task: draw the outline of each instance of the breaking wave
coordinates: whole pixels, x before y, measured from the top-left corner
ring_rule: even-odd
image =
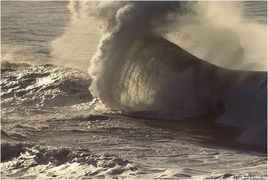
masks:
[[[261,33],[266,37],[263,26],[252,23],[243,23],[239,14],[234,14],[234,20],[230,23],[237,23],[233,26],[224,24],[224,16],[217,16],[212,21],[211,16],[202,15],[197,7],[206,7],[200,4],[180,2],[70,2],[73,21],[79,19],[80,23],[93,18],[101,23],[103,34],[96,53],[90,61],[88,72],[93,80],[89,89],[93,96],[100,99],[106,106],[116,110],[120,110],[129,114],[133,113],[143,115],[150,111],[149,116],[167,119],[178,119],[205,114],[215,114],[216,122],[226,125],[240,127],[243,131],[238,140],[245,143],[254,144],[266,147],[266,73],[261,71],[229,70],[216,65],[221,65],[229,68],[242,69],[246,67],[261,70],[256,67],[264,67],[263,59],[266,59],[266,45],[261,38],[256,38],[256,43],[261,47],[262,53],[261,63],[254,63],[258,66],[251,67],[252,62],[248,62],[250,54],[255,49],[249,47],[245,40],[240,38],[246,37],[234,28],[245,28],[249,27],[248,32],[255,34]],[[180,42],[175,44],[166,39],[176,25],[177,28],[181,29],[179,39],[172,42]],[[200,38],[187,40],[183,35],[189,35],[186,30],[194,30]],[[192,26],[195,22],[203,22],[207,20],[208,29],[198,23],[198,26]],[[194,42],[194,46],[184,46],[187,51],[178,46],[182,41],[184,45]],[[211,27],[214,32],[213,36],[208,36]],[[220,34],[224,39],[217,38]],[[207,62],[199,59],[206,58]],[[196,31],[195,27],[201,29]],[[196,56],[189,53],[193,52]]]

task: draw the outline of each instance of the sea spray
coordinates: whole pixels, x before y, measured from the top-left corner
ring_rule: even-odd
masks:
[[[135,9],[136,14],[140,14],[138,20],[139,24],[135,27],[128,25],[132,31],[137,28],[141,30],[143,25],[150,21],[151,29],[198,57],[214,64],[228,68],[246,70],[266,70],[267,48],[266,41],[267,37],[266,33],[267,29],[265,24],[266,20],[252,19],[246,13],[255,13],[246,11],[246,6],[245,2],[175,2],[170,2],[172,8],[172,12],[160,18],[162,11],[158,12],[159,16],[154,14],[158,11],[151,12],[144,8],[144,10],[151,13],[151,18],[146,17],[142,12],[143,8]],[[52,54],[56,63],[61,65],[79,68],[85,71],[90,64],[90,60],[96,52],[98,42],[110,33],[112,33],[110,30],[114,28],[118,22],[116,13],[121,11],[123,6],[130,6],[134,2],[83,2],[71,1],[69,5],[70,15],[70,22],[62,36],[56,39],[52,43]],[[141,2],[135,2],[141,7],[146,6]],[[130,14],[123,17],[136,17]],[[264,10],[267,2],[257,2],[264,4]],[[155,4],[155,2],[144,2],[149,4]],[[162,7],[167,9],[167,6]],[[158,7],[156,9],[163,9]]]
[[[54,60],[53,63],[58,65],[70,67],[79,69],[87,72],[89,65],[90,59],[95,53],[97,49],[97,45],[101,37],[101,32],[98,25],[92,16],[88,14],[89,10],[87,5],[95,2],[83,2],[71,1],[68,6],[70,13],[69,23],[66,27],[63,34],[51,42],[51,53]]]
[[[89,71],[90,76],[93,77],[93,81],[90,90],[96,97],[100,97],[103,101],[113,108],[120,108],[116,105],[114,105],[114,97],[118,95],[119,98],[122,93],[114,92],[114,90],[118,84],[114,83],[115,79],[114,77],[117,70],[122,68],[122,61],[127,61],[127,59],[121,59],[123,58],[126,46],[131,45],[132,41],[139,38],[145,34],[154,34],[154,30],[158,27],[167,25],[171,20],[170,15],[173,13],[177,13],[183,10],[183,4],[178,2],[174,3],[168,2],[159,2],[155,3],[147,2],[117,2],[113,4],[109,4],[109,9],[108,13],[101,13],[107,9],[107,5],[104,1],[104,5],[99,3],[97,7],[99,8],[98,14],[94,14],[103,24],[104,35],[99,45],[98,50],[94,57],[91,60]],[[141,87],[137,96],[132,96],[139,99],[138,95],[143,96],[144,89]],[[121,86],[125,86],[127,82],[122,82]],[[143,105],[138,109],[142,109]],[[138,101],[137,104],[142,102]]]
[[[177,21],[173,22],[164,37],[175,43],[189,52],[200,58],[217,65],[231,69],[266,71],[267,49],[267,26],[264,22],[254,21],[246,16],[243,6],[244,6],[243,2],[198,2],[191,5],[191,13],[177,16]]]

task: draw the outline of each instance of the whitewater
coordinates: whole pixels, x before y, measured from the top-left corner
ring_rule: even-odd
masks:
[[[2,2],[2,40],[1,75],[1,166],[2,178],[196,178],[200,179],[209,178],[267,178],[267,71],[266,67],[267,51],[267,14],[267,2],[261,2],[85,2],[72,1],[70,2]],[[17,13],[23,15],[19,19]]]

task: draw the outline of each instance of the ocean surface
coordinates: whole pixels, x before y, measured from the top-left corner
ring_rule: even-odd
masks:
[[[266,76],[267,42],[267,2],[140,2],[36,2],[15,2],[2,1],[1,7],[1,162],[2,178],[168,178],[231,178],[235,179],[252,178],[267,179],[267,80]]]

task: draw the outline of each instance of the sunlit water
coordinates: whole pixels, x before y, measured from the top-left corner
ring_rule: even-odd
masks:
[[[57,57],[53,53],[53,41],[62,36],[70,20],[70,13],[67,7],[68,2],[2,2],[1,30],[2,34],[2,62],[34,64],[47,64],[36,66],[23,66],[19,69],[2,69],[1,84],[2,158],[2,175],[10,177],[39,178],[133,178],[234,178],[265,177],[267,173],[267,166],[266,149],[240,144],[232,140],[240,132],[235,128],[220,126],[211,123],[212,116],[203,116],[182,121],[167,121],[137,118],[134,113],[131,117],[123,116],[127,114],[108,109],[96,99],[92,98],[88,89],[91,80],[87,73],[79,70],[53,66],[48,64],[57,62]],[[73,59],[90,59],[96,51],[98,43],[101,37],[99,29],[93,24],[86,34],[90,45],[85,46],[77,37],[70,36],[71,47],[66,48],[71,51],[81,46],[79,53],[74,53]],[[266,2],[244,2],[242,7],[246,17],[246,21],[251,21],[266,25]],[[89,61],[83,61],[82,70],[86,70],[89,65]]]

